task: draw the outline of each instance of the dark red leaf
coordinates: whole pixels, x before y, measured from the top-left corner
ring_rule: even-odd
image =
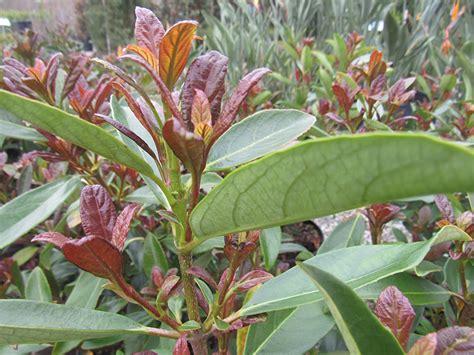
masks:
[[[408,355],[434,355],[436,350],[437,338],[436,333],[431,333],[417,340],[408,353]]]
[[[51,57],[45,70],[46,72],[47,81],[46,83],[46,87],[51,90],[51,93],[54,94],[53,90],[52,89],[54,88],[58,70],[59,66],[60,59],[62,58],[62,54],[61,53],[57,53]]]
[[[56,246],[57,247],[62,249],[65,243],[71,240],[62,234],[61,233],[53,232],[46,232],[35,236],[32,240],[34,242],[50,243]]]
[[[126,241],[130,225],[131,222],[135,214],[140,207],[138,204],[131,204],[126,206],[117,218],[116,223],[113,229],[112,238],[111,242],[119,251],[123,250],[125,242]]]
[[[164,280],[162,273],[159,267],[157,266],[153,266],[152,268],[151,275],[152,281],[156,288],[161,288],[162,285]]]
[[[213,134],[211,140],[210,145],[222,135],[230,127],[236,116],[242,104],[253,87],[259,83],[263,76],[271,71],[266,68],[259,68],[246,75],[239,83],[237,87],[225,104],[221,113],[215,125]]]
[[[151,10],[144,8],[140,7],[136,7],[135,10],[136,17],[135,30],[135,36],[136,40],[139,45],[148,48],[158,59],[159,53],[159,45],[162,39],[165,32],[163,25],[160,21]]]
[[[104,187],[97,185],[93,185],[82,188],[80,202],[80,215],[83,228],[86,235],[98,235],[107,240],[111,240],[113,231],[117,217],[115,207],[111,198]]]
[[[163,127],[163,135],[166,141],[176,155],[183,163],[188,170],[193,174],[199,174],[204,169],[205,159],[205,147],[203,138],[191,132],[189,132],[182,126],[178,120],[173,118],[167,121]]]
[[[442,216],[450,222],[453,223],[455,219],[454,215],[454,211],[452,206],[448,198],[444,195],[436,195],[435,198],[435,203],[440,212],[441,212]]]
[[[64,244],[62,250],[67,260],[68,260],[80,268],[97,276],[111,280],[116,280],[120,278],[122,274],[122,257],[120,251],[109,242],[98,235],[91,235],[89,236],[75,240],[70,240]]]
[[[213,278],[208,271],[201,267],[197,266],[192,266],[187,270],[188,274],[190,274],[201,279],[206,282],[209,286],[216,290],[218,286],[217,285],[217,284]]]
[[[227,71],[228,58],[216,51],[211,51],[195,59],[190,66],[187,73],[182,91],[181,102],[183,118],[189,130],[193,129],[191,118],[191,111],[196,89],[202,90],[206,95],[210,104],[210,108],[213,124],[218,119],[221,109],[221,103],[225,90],[225,78]]]
[[[414,319],[416,315],[408,299],[394,286],[390,286],[383,290],[376,302],[375,309],[375,313],[382,323],[389,328],[398,340],[403,348],[406,349]]]
[[[191,354],[189,349],[187,340],[185,335],[182,335],[177,341],[173,350],[173,355],[189,355]]]
[[[341,108],[343,109],[347,116],[352,105],[352,101],[350,99],[348,95],[342,86],[338,84],[333,84],[332,87],[333,92],[335,95]]]
[[[83,72],[84,67],[87,62],[88,58],[82,55],[79,55],[72,58],[68,73],[66,77],[65,82],[63,88],[62,97],[63,99],[71,93],[80,77]]]

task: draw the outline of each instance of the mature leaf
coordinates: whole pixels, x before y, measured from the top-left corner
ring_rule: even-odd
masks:
[[[10,244],[50,216],[75,190],[79,186],[80,182],[79,177],[66,177],[26,192],[2,206],[0,209],[0,249]]]
[[[262,253],[265,265],[265,269],[268,271],[273,267],[277,259],[280,249],[282,236],[281,235],[281,227],[275,227],[268,229],[262,230],[260,236],[259,240]]]
[[[197,174],[202,171],[204,162],[204,153],[205,148],[203,138],[191,132],[189,132],[182,126],[178,120],[173,118],[166,122],[163,128],[163,136],[175,154],[183,163],[188,170],[194,174]]]
[[[165,253],[157,237],[152,234],[148,234],[145,240],[143,254],[143,265],[145,274],[150,277],[152,270],[154,266],[158,266],[162,273],[166,273],[168,270],[168,261]]]
[[[268,354],[301,354],[307,351],[317,343],[334,325],[334,321],[330,315],[325,313],[323,304],[311,304],[298,307],[269,313],[265,322],[258,323],[250,326],[245,342],[244,355],[251,354],[259,355]]]
[[[353,245],[360,245],[363,239],[364,234],[366,227],[365,219],[363,218],[361,214],[357,214],[357,215],[349,219],[338,224],[329,236],[324,240],[322,244],[318,250],[318,256],[326,252],[347,247]]]
[[[242,78],[238,85],[234,90],[232,94],[225,104],[217,122],[216,122],[211,140],[213,142],[219,138],[230,127],[243,103],[252,88],[257,85],[264,75],[271,72],[268,68],[260,68],[255,70],[254,70]]]
[[[381,324],[364,302],[352,289],[343,282],[330,274],[316,267],[300,263],[299,267],[303,269],[315,284],[323,295],[328,306],[351,354],[377,355],[382,354],[405,354],[397,340],[390,331]]]
[[[0,91],[0,105],[2,109],[13,114],[17,117],[29,122],[72,143],[92,151],[116,162],[136,170],[151,178],[155,178],[151,168],[146,162],[133,152],[123,143],[108,132],[93,124],[68,113],[40,102],[32,100],[1,90]]]
[[[115,314],[90,310],[82,308],[39,302],[19,300],[0,300],[0,344],[29,344],[98,338],[106,337],[114,335],[133,334],[148,334],[147,328],[123,316]]]
[[[374,203],[409,197],[436,193],[474,190],[474,152],[461,146],[423,135],[378,133],[372,134],[334,137],[305,142],[263,158],[256,162],[242,167],[230,174],[198,204],[191,215],[190,222],[197,237],[206,238],[247,230],[251,230],[292,223],[351,209]]]
[[[148,48],[158,59],[159,51],[159,46],[165,32],[164,28],[160,21],[154,14],[151,10],[137,6],[135,9],[136,20],[135,27],[135,39],[139,45]]]
[[[136,204],[132,204],[126,206],[117,218],[112,234],[112,238],[111,243],[115,246],[121,251],[123,250],[125,242],[127,238],[130,224],[136,212],[139,210],[140,206]]]
[[[364,245],[336,250],[319,255],[305,261],[305,264],[316,266],[332,274],[355,289],[361,288],[395,274],[412,269],[421,262],[428,253],[433,245],[452,240],[470,240],[467,235],[455,231],[447,225],[435,236],[427,241],[407,244],[379,245]],[[251,299],[245,305],[241,311],[242,315],[249,315],[289,308],[322,300],[322,296],[306,275],[295,267],[269,281],[257,290]]]
[[[415,344],[413,346],[408,353],[408,355],[435,355],[437,341],[437,337],[436,333],[431,333],[417,340]]]
[[[192,43],[197,29],[198,23],[195,21],[181,21],[169,28],[166,32],[160,44],[159,57],[159,66],[160,76],[170,90],[171,90],[181,74],[187,62],[192,47]]]
[[[27,281],[25,288],[25,298],[29,300],[35,301],[46,302],[52,302],[52,295],[50,287],[47,279],[45,275],[40,267],[36,267],[30,274]]]
[[[66,259],[78,266],[78,267],[99,277],[115,280],[122,276],[122,257],[119,250],[106,240],[97,235],[92,235],[80,239],[72,240],[63,245],[62,249]]]
[[[416,316],[412,306],[406,297],[394,286],[391,286],[383,290],[376,302],[375,308],[374,312],[381,322],[391,330],[393,334],[398,340],[402,348],[406,349],[412,326]]]
[[[111,242],[114,227],[117,219],[117,215],[115,207],[111,198],[106,189],[100,185],[85,186],[81,191],[80,204],[80,213],[82,226],[86,235],[96,235],[101,236]]]
[[[256,113],[246,118],[242,121],[234,125],[221,136],[212,147],[210,151],[206,168],[208,170],[219,170],[224,169],[242,164],[260,157],[284,147],[306,131],[314,124],[315,120],[313,116],[297,110],[265,110]]]
[[[192,129],[191,118],[191,111],[196,89],[202,90],[206,95],[210,104],[210,108],[212,117],[212,122],[215,123],[221,111],[221,103],[225,90],[225,78],[227,71],[228,58],[216,51],[211,51],[195,59],[190,66],[188,70],[182,92],[181,102],[182,106],[183,118],[189,130]]]
[[[22,140],[26,140],[38,142],[46,141],[46,138],[36,130],[32,128],[17,124],[12,122],[6,121],[0,119],[0,135],[8,137]]]

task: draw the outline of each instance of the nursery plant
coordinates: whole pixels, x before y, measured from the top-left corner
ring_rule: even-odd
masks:
[[[0,276],[6,280],[2,296],[14,285],[17,298],[0,300],[0,344],[36,344],[22,348],[25,353],[54,344],[53,353],[65,353],[84,341],[91,347],[132,341],[140,344],[140,351],[171,352],[175,354],[306,352],[336,326],[351,354],[418,354],[426,348],[436,351],[472,349],[472,328],[456,326],[421,337],[411,350],[409,340],[416,313],[412,306],[445,302],[455,293],[454,324],[468,325],[459,314],[472,306],[472,252],[473,220],[469,209],[456,218],[448,199],[438,195],[437,203],[445,219],[435,237],[411,243],[368,245],[337,239],[310,258],[273,278],[270,272],[275,259],[271,246],[276,227],[366,206],[372,230],[378,230],[399,211],[386,202],[421,196],[474,192],[474,153],[470,147],[424,134],[381,132],[354,135],[344,134],[298,141],[317,121],[313,116],[299,110],[262,110],[236,120],[248,95],[271,70],[262,67],[245,74],[233,90],[226,91],[226,74],[233,61],[213,50],[198,57],[186,68],[199,25],[193,21],[180,21],[166,30],[152,11],[137,7],[134,44],[127,46],[114,63],[96,58],[92,63],[111,72],[90,89],[82,79],[70,80],[69,92],[59,90],[58,76],[48,75],[57,65],[54,58],[28,69],[11,60],[5,64],[9,71],[7,90],[0,91],[0,111],[15,118],[15,132],[27,133],[56,151],[59,160],[70,163],[66,176],[19,195],[0,208],[0,246],[7,248],[50,216],[61,204],[69,202],[80,221],[64,226],[72,212],[55,224],[46,224],[32,240],[35,254],[41,243],[40,265],[30,273],[25,286],[18,268],[20,257],[2,260]],[[455,280],[462,285],[462,294],[450,292],[408,271],[429,272],[433,266],[424,262],[425,256],[442,244],[460,271]],[[63,274],[72,264],[83,270],[71,291],[61,292],[51,283],[55,276],[50,264],[60,263]],[[124,67],[124,63],[138,65],[155,86],[152,93]],[[351,100],[341,94],[349,89],[342,87],[334,90],[346,120],[350,120]],[[376,78],[384,64],[374,58],[365,73],[369,81]],[[104,288],[110,302],[103,302],[99,311],[94,309]],[[266,269],[259,262],[259,245],[263,251]],[[377,299],[374,313],[364,302]],[[224,250],[218,255],[208,252],[217,245]],[[137,249],[137,239],[144,240],[142,255]],[[144,275],[137,275],[133,268],[144,269]],[[464,202],[456,204],[456,211],[466,207]],[[398,95],[407,94],[403,84]]]

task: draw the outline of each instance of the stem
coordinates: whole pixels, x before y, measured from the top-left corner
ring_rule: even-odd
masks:
[[[466,279],[465,266],[464,259],[462,258],[459,263],[459,273],[463,297],[468,303],[470,300],[469,290],[468,288]]]
[[[182,335],[178,332],[169,330],[157,328],[147,327],[148,334],[154,336],[170,338],[175,339],[180,339],[178,338]]]

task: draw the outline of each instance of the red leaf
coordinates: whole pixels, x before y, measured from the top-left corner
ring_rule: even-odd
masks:
[[[454,215],[454,211],[452,206],[448,198],[444,195],[436,195],[435,198],[435,203],[440,212],[441,212],[442,216],[450,222],[453,223],[455,219]]]
[[[179,286],[180,278],[180,277],[175,275],[171,275],[166,277],[161,287],[161,289],[157,298],[158,299],[163,302],[166,302],[177,290]]]
[[[436,333],[431,333],[417,340],[415,344],[413,346],[408,353],[408,355],[434,355],[435,353],[437,341]]]
[[[184,336],[183,334],[177,341],[173,350],[173,355],[191,355],[188,345],[185,334]]]
[[[189,132],[182,126],[178,120],[174,118],[167,121],[163,127],[163,136],[177,157],[182,161],[185,166],[191,173],[196,174],[200,173],[204,169],[205,159],[205,147],[203,138],[191,132]]]
[[[238,288],[237,288],[239,292],[245,291],[271,279],[273,275],[269,273],[262,270],[253,270],[243,276],[239,282]]]
[[[165,32],[164,28],[162,24],[159,19],[155,16],[153,12],[148,9],[140,7],[136,7],[135,10],[136,17],[135,30],[135,36],[136,40],[139,45],[148,48],[158,59],[159,51],[159,46]]]
[[[233,92],[230,98],[227,100],[216,124],[214,130],[211,140],[211,144],[216,140],[230,127],[236,116],[242,104],[253,87],[261,80],[263,76],[271,71],[266,68],[259,68],[246,75],[239,83],[237,87]]]
[[[369,97],[375,100],[379,100],[382,99],[383,95],[383,90],[386,80],[384,75],[378,75],[372,82],[370,86],[369,93]]]
[[[341,108],[343,109],[347,116],[352,104],[352,102],[343,87],[338,84],[333,84],[332,87],[333,92],[335,95]]]
[[[63,234],[55,232],[46,232],[35,236],[32,240],[34,242],[51,243],[55,245],[57,247],[62,249],[65,243],[71,240],[63,235]]]
[[[162,79],[170,90],[171,90],[181,74],[188,60],[194,38],[198,24],[196,21],[182,21],[177,23],[167,30],[160,44],[159,57],[159,71]]]
[[[382,323],[388,327],[389,327],[392,332],[398,340],[403,348],[406,349],[407,343],[409,339],[410,331],[415,317],[415,313],[407,298],[394,286],[390,286],[383,290],[376,302],[375,313]]]
[[[112,237],[113,230],[117,217],[115,207],[111,198],[104,187],[97,185],[93,185],[82,188],[80,200],[80,213],[82,225],[86,235],[98,235],[110,241]]]
[[[450,354],[474,354],[474,329],[469,327],[465,327],[453,326],[455,327],[450,327],[439,330],[436,334],[437,338],[436,350],[435,355]]]
[[[131,222],[135,214],[140,207],[138,204],[130,204],[125,207],[118,217],[112,233],[112,238],[111,242],[119,251],[123,250],[125,242],[126,241],[130,225]]]
[[[204,268],[197,266],[192,266],[187,270],[188,274],[190,274],[201,279],[207,283],[210,286],[216,290],[218,286],[217,285],[217,284],[213,278],[208,271],[207,272]]]
[[[97,276],[111,280],[116,280],[122,276],[122,257],[120,251],[109,242],[98,235],[92,235],[76,240],[71,240],[64,244],[62,250],[67,260],[68,260],[80,268]]]
[[[164,280],[162,273],[159,267],[157,266],[153,266],[152,269],[151,276],[153,283],[156,288],[161,288],[162,285]]]
[[[65,82],[63,87],[62,98],[66,97],[71,93],[80,77],[87,62],[87,56],[79,55],[72,58],[68,73],[66,77]]]
[[[228,58],[216,51],[210,51],[210,52],[195,59],[189,67],[183,87],[181,100],[182,106],[183,118],[186,123],[189,130],[193,130],[191,119],[191,112],[196,89],[202,90],[205,94],[210,104],[210,108],[213,124],[218,119],[221,109],[221,103],[225,90],[225,78],[227,71]]]

